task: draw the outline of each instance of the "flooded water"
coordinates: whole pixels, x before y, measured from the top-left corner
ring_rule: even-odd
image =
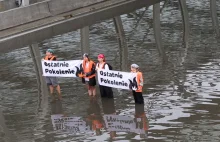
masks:
[[[213,31],[209,0],[188,0],[187,3],[189,14],[190,34],[188,47],[183,42],[183,24],[182,17],[178,1],[174,0],[173,2],[161,3],[161,25],[164,53],[159,53],[154,38],[152,13],[152,7],[142,9],[122,16],[123,23],[128,43],[129,58],[128,63],[135,63],[139,64],[144,75],[144,95],[145,105],[135,105],[130,92],[116,89],[114,89],[114,99],[101,99],[99,95],[95,98],[89,98],[84,87],[78,79],[68,78],[59,78],[63,96],[63,100],[50,103],[51,99],[46,91],[37,81],[34,65],[28,47],[13,51],[6,54],[0,54],[0,142],[50,142],[95,141],[99,142],[108,141],[181,141],[216,142],[220,141],[220,68],[219,64],[220,60],[220,40]],[[114,25],[112,19],[90,26],[91,59],[96,60],[97,53],[104,53],[109,63],[117,70],[121,68],[120,52],[118,46]],[[79,30],[49,39],[40,43],[42,58],[47,47],[54,49],[59,60],[64,60],[77,59],[81,58],[80,39],[80,35]],[[216,3],[220,7],[220,1]],[[219,8],[217,13],[220,14]]]

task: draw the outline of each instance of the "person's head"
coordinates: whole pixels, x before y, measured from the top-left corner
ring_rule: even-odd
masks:
[[[54,54],[54,50],[52,49],[47,49],[46,54],[48,56],[52,56]]]
[[[137,72],[139,70],[139,66],[136,64],[132,64],[131,67],[131,72]]]
[[[101,62],[105,62],[105,58],[104,54],[99,54],[98,57],[98,61]]]
[[[84,53],[83,56],[83,60],[85,61],[89,61],[89,57],[88,53]]]

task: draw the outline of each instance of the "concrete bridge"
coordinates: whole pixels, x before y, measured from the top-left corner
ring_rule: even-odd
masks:
[[[25,46],[28,46],[34,43],[38,43],[44,40],[52,37],[58,35],[62,34],[79,29],[81,30],[82,47],[89,47],[88,42],[88,26],[104,20],[113,18],[114,23],[119,36],[120,40],[126,40],[123,37],[123,27],[120,19],[120,15],[128,13],[140,8],[149,6],[154,5],[154,22],[155,35],[156,41],[160,39],[160,2],[166,0],[19,0],[24,2],[20,8],[15,5],[15,0],[0,0],[0,51],[1,53],[9,51],[17,48],[21,48]],[[219,31],[216,6],[216,0],[210,0],[210,6],[211,14],[213,22],[213,27],[216,31],[217,35],[219,35]],[[188,21],[188,14],[186,4],[186,0],[179,0],[183,18],[183,21]],[[186,31],[189,31],[189,23],[183,23]],[[84,51],[89,52],[89,49],[81,49]],[[184,35],[184,41],[186,37],[187,39],[187,35]]]
[[[153,21],[155,38],[157,47],[162,56],[165,58],[165,52],[163,48],[160,27],[160,2],[164,0],[53,0],[49,1],[37,0],[30,0],[30,5],[24,5],[21,7],[16,7],[13,0],[5,0],[0,2],[0,53],[6,52],[26,46],[30,47],[31,54],[36,72],[38,87],[39,85],[39,103],[38,108],[43,109],[39,114],[39,125],[36,127],[43,128],[42,123],[40,123],[47,114],[49,110],[48,97],[47,93],[48,93],[44,78],[42,78],[41,61],[40,63],[41,55],[38,46],[39,42],[57,35],[76,30],[81,28],[81,44],[82,52],[89,52],[89,30],[88,26],[107,19],[113,19],[118,39],[122,62],[121,70],[125,69],[127,65],[127,47],[122,22],[119,15],[134,11],[134,10],[153,5],[153,15],[154,19]],[[186,2],[186,0],[179,0],[179,2],[181,9],[184,28],[183,40],[187,48],[188,46],[189,34],[190,28]],[[219,30],[216,9],[216,0],[210,0],[210,11],[213,22],[213,27],[215,30],[217,35],[219,35]],[[0,119],[2,123],[0,125],[4,127],[4,130],[7,135],[7,138],[10,138],[10,133],[5,126],[3,116],[0,111]],[[181,61],[184,62],[185,58]]]
[[[158,3],[164,0],[54,0],[48,1],[43,1],[17,8],[7,10],[0,13],[0,52],[6,52],[16,48],[19,48],[36,43],[54,36],[82,28],[96,23],[100,21],[108,19],[113,18],[122,14],[128,13],[140,8],[149,6]]]

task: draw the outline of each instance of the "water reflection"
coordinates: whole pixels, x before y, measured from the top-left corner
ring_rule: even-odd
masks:
[[[95,131],[96,135],[98,136],[102,134],[101,130],[104,126],[102,117],[101,113],[101,109],[100,106],[97,101],[97,98],[96,97],[92,98],[94,97],[90,98],[89,108],[87,110],[88,115],[87,118],[87,122],[89,125],[91,130]]]
[[[105,117],[105,115],[115,115],[116,113],[115,105],[114,100],[114,98],[101,98],[103,111]],[[109,131],[110,133],[110,138],[113,139],[117,136],[116,133],[116,131]],[[109,123],[105,121],[105,128],[108,124]]]
[[[217,11],[217,7],[216,0],[210,0],[210,8],[212,20],[213,29],[214,29],[217,36],[220,36],[219,25]]]
[[[185,44],[185,47],[188,48],[189,36],[190,32],[189,21],[188,11],[186,3],[186,0],[179,0],[180,8],[181,8],[181,12],[183,24],[183,30],[184,28],[183,35],[183,40]]]
[[[6,124],[6,122],[3,114],[1,110],[0,111],[0,136],[2,136],[4,137],[0,137],[0,141],[11,142],[12,142],[13,139],[11,138],[13,138],[10,131],[9,130]]]
[[[128,132],[133,133],[140,134],[140,138],[144,138],[145,139],[147,138],[148,128],[148,121],[146,115],[144,111],[144,105],[136,104],[135,107],[135,113],[134,118],[126,116],[119,115],[113,114],[104,115],[103,117],[105,122],[106,129],[111,133],[111,137],[116,136],[114,135],[118,132]]]
[[[115,108],[114,99],[110,99],[104,98],[101,99],[102,103],[103,114],[101,114],[101,108],[98,102],[96,97],[91,97],[89,101],[89,106],[87,109],[87,115],[85,116],[68,116],[64,114],[62,107],[62,102],[58,100],[54,102],[51,105],[52,109],[51,122],[52,120],[53,129],[54,131],[59,132],[74,134],[85,133],[89,133],[94,132],[96,136],[98,136],[102,135],[107,132],[109,132],[109,136],[111,140],[117,137],[117,133],[120,132],[126,132],[133,137],[136,135],[132,135],[128,133],[132,133],[140,135],[140,138],[145,139],[147,138],[148,128],[148,122],[144,109],[144,105],[138,105],[140,104],[135,105],[135,112],[134,117],[128,116],[117,115],[116,112]]]
[[[66,116],[63,111],[62,104],[63,103],[59,100],[57,100],[51,104],[52,112],[51,118],[53,127],[53,130],[59,132],[66,132],[75,134],[78,133],[86,132],[90,131],[90,127],[87,125],[86,121],[82,120],[84,119],[80,117],[70,116]]]

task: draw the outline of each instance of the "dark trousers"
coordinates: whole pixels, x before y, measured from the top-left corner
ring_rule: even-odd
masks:
[[[133,96],[136,104],[144,104],[144,100],[143,97],[142,92],[138,92],[132,91],[133,92]]]
[[[101,86],[102,85],[99,86],[100,90],[101,97],[112,98],[113,98],[113,92],[111,87]]]

